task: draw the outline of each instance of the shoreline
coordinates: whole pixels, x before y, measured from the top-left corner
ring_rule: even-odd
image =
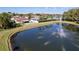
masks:
[[[15,42],[11,42],[14,40],[14,36],[15,38],[17,34],[23,31],[31,29],[38,27],[47,25],[54,24],[54,23],[49,23],[47,24],[41,25],[37,26],[39,25],[31,27],[30,27],[26,29],[26,28],[23,29],[12,34],[11,35],[9,41],[9,47],[11,51],[13,51],[12,46],[12,44]],[[55,22],[55,23],[59,23],[60,22]],[[75,24],[78,25],[79,25],[79,24]],[[63,21],[62,23],[64,23]],[[37,22],[36,24],[38,24]],[[65,21],[65,23],[66,23],[66,22]],[[39,24],[40,24],[40,23],[39,22]],[[71,24],[72,24],[72,23],[71,22]],[[74,25],[74,24],[73,23],[73,25]]]
[[[52,24],[59,23],[61,21],[49,21],[51,22],[47,22],[37,23],[28,23],[23,25],[23,26],[11,29],[3,31],[1,34],[3,35],[1,35],[2,37],[0,39],[2,42],[0,44],[0,50],[3,51],[12,51],[11,41],[15,36],[15,34],[25,30],[27,30],[38,27]],[[66,23],[74,25],[79,25],[79,24],[75,23],[76,22],[63,21],[62,22],[62,23]]]
[[[12,42],[14,39],[15,36],[16,38],[16,35],[20,32],[31,29],[42,26],[49,25],[52,23],[48,23],[47,25],[47,22],[45,22],[46,24],[41,23],[44,25],[40,25],[38,26],[37,24],[39,23],[30,23],[32,24],[36,24],[35,26],[27,28],[28,29],[25,28],[14,33],[11,33],[10,37],[9,35],[9,39],[8,42],[7,40],[8,44],[9,51],[13,51],[12,48],[12,43],[14,42]],[[58,23],[57,21],[56,23]],[[41,24],[40,22],[39,24]],[[53,22],[52,24],[54,24]],[[11,40],[12,40],[12,41],[11,41]]]

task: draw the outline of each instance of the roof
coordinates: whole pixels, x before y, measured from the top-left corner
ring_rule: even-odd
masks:
[[[15,16],[13,17],[15,21],[20,22],[24,22],[29,21],[28,17],[21,16],[23,17],[17,16]]]

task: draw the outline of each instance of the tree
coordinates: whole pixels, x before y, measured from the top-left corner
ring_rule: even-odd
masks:
[[[79,9],[72,9],[66,12],[64,12],[63,16],[63,20],[74,21],[78,22],[79,20]]]
[[[28,14],[29,19],[32,19],[30,18],[34,15],[31,13]]]
[[[11,28],[12,27],[12,23],[10,19],[11,19],[11,15],[8,13],[4,13],[6,12],[0,14],[0,27],[4,29],[9,28]]]

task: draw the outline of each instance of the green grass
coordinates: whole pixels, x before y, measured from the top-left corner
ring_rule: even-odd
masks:
[[[0,31],[0,51],[9,51],[9,48],[11,48],[10,41],[9,41],[11,36],[17,32],[18,32],[29,29],[37,27],[51,24],[55,23],[59,23],[59,21],[51,21],[49,22],[37,23],[28,23],[23,25],[23,26],[11,29],[4,30]],[[79,25],[79,24],[72,22],[64,21],[61,23],[67,23],[77,25]],[[9,44],[8,45],[8,43],[9,43]]]

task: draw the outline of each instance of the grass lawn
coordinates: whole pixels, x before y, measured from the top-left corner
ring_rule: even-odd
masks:
[[[58,21],[51,21],[49,22],[37,23],[28,23],[23,25],[23,26],[11,29],[4,30],[0,31],[0,51],[9,51],[11,46],[10,45],[10,37],[17,32],[18,32],[29,29],[37,27],[46,25],[56,23],[60,22]],[[62,21],[62,23],[67,23],[77,25],[79,25],[79,24],[73,23],[75,22]]]

